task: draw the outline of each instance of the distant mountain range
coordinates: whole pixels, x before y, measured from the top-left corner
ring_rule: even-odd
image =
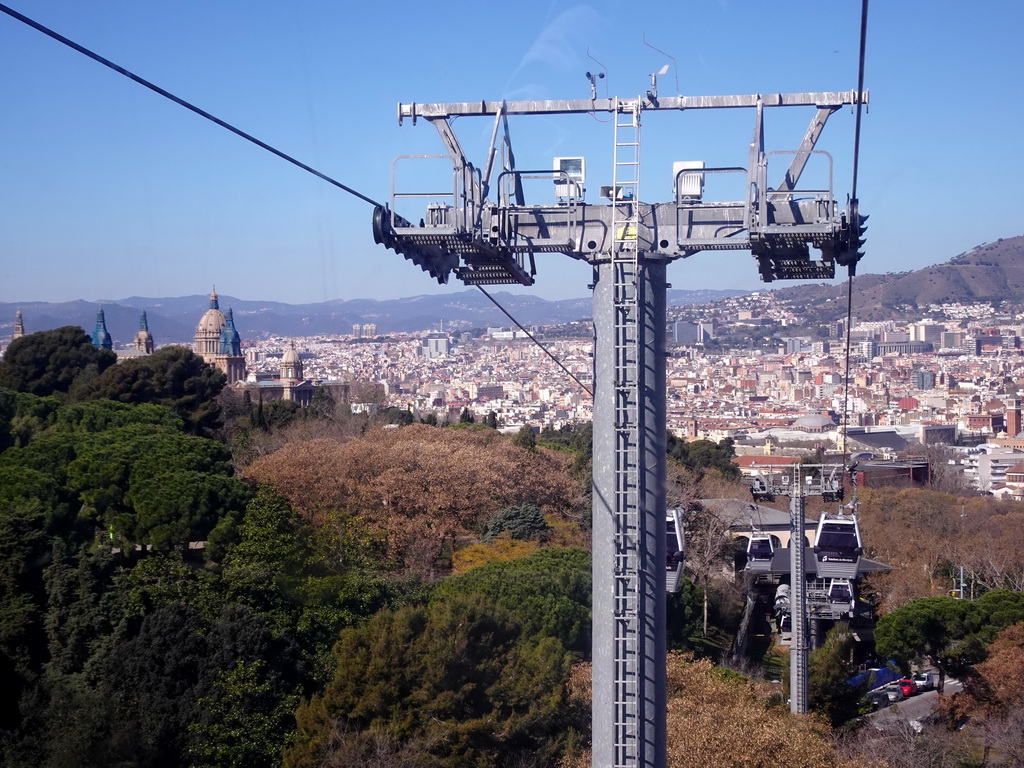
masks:
[[[480,291],[469,289],[457,293],[418,296],[392,300],[355,299],[296,305],[279,302],[251,301],[221,294],[218,301],[222,310],[232,307],[236,325],[243,339],[283,336],[340,335],[351,333],[353,324],[376,323],[378,333],[438,329],[462,329],[512,325],[509,321]],[[192,341],[198,321],[209,306],[209,296],[195,295],[175,298],[128,297],[124,299],[96,302],[77,301],[61,303],[30,302],[20,303],[0,303],[0,338],[11,336],[16,310],[22,311],[27,332],[77,324],[91,334],[99,307],[103,308],[108,329],[117,347],[130,342],[138,330],[141,310],[146,310],[149,328],[157,344]],[[524,325],[545,325],[576,321],[591,317],[591,298],[550,301],[529,295],[491,292],[504,308]],[[674,290],[669,290],[668,301],[673,306],[707,303],[748,292],[737,290]]]
[[[375,323],[378,333],[438,329],[461,329],[511,325],[510,321],[479,292],[471,289],[455,293],[384,300],[354,299],[295,305],[278,302],[251,301],[220,295],[220,308],[232,307],[242,338],[351,334],[353,324]],[[907,307],[925,307],[932,303],[1024,301],[1024,235],[983,244],[944,263],[912,272],[885,275],[869,274],[857,276],[854,282],[854,315],[861,320],[887,319],[904,313]],[[75,324],[92,333],[100,305],[104,310],[108,329],[117,345],[131,342],[138,328],[140,311],[146,310],[151,331],[158,344],[193,340],[196,324],[209,305],[208,295],[171,298],[131,297],[115,301],[50,303],[0,303],[0,339],[11,335],[16,309],[22,309],[27,332]],[[547,325],[577,321],[591,316],[591,298],[550,301],[526,294],[495,293],[495,298],[524,325]],[[774,290],[779,299],[796,302],[808,310],[845,310],[846,283],[800,284]],[[740,290],[672,290],[668,292],[668,306],[705,304],[748,293]]]

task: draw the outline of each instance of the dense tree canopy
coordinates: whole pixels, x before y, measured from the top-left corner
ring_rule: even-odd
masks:
[[[14,441],[11,431],[11,423],[17,411],[17,394],[12,390],[0,388],[0,451],[2,451],[11,445]]]
[[[150,404],[131,405],[112,400],[104,399],[65,405],[54,413],[53,422],[54,426],[78,433],[97,433],[109,429],[124,427],[134,424],[144,424],[162,426],[181,431],[185,422],[166,407]]]
[[[332,683],[297,712],[298,738],[286,758],[287,766],[318,766],[365,753],[369,745],[391,738],[404,753],[417,755],[417,766],[517,766],[524,758],[550,765],[560,753],[578,744],[590,713],[568,699],[566,686],[571,669],[570,646],[579,644],[589,628],[587,618],[589,570],[585,553],[541,553],[512,564],[492,564],[445,582],[425,607],[380,612],[365,625],[343,631],[335,652],[337,667]]]
[[[382,607],[398,605],[421,596],[414,585],[384,580],[379,574],[385,564],[379,561],[380,550],[372,539],[333,530],[315,529],[307,518],[296,512],[282,499],[264,487],[251,500],[237,531],[237,541],[230,545],[223,560],[222,583],[231,601],[250,606],[280,631],[290,630],[299,634],[313,658],[329,651],[339,631]]]
[[[216,428],[220,421],[220,408],[216,398],[225,385],[226,379],[223,373],[186,348],[178,346],[166,346],[150,355],[128,359],[106,370],[91,382],[86,395],[92,399],[103,399],[132,404],[153,403],[167,407],[184,422],[189,431],[195,434],[207,433]]]
[[[359,539],[343,541],[325,535],[271,493],[259,492],[239,514],[233,537],[222,543],[222,566],[210,569],[188,564],[181,549],[155,553],[140,559],[113,551],[103,538],[96,547],[74,549],[58,541],[48,558],[46,528],[29,514],[23,519],[0,507],[0,524],[6,536],[0,600],[0,682],[4,685],[0,711],[0,763],[13,766],[237,766],[276,766],[293,725],[298,698],[328,679],[330,649],[342,628],[357,623],[379,609],[425,598],[426,592],[415,585],[387,581],[364,567],[370,559]]]
[[[13,340],[6,350],[0,365],[0,387],[41,396],[69,392],[77,379],[83,376],[90,378],[102,373],[116,362],[116,356],[113,352],[93,346],[89,337],[81,328],[74,326],[65,326],[56,329],[37,332]]]
[[[486,541],[505,532],[513,538],[521,540],[541,540],[547,537],[551,530],[551,526],[546,521],[542,512],[535,504],[519,504],[503,508],[489,519],[482,539]]]
[[[52,398],[18,393],[14,420],[21,423],[17,443],[0,454],[0,528],[3,566],[0,570],[0,651],[21,677],[10,685],[16,691],[50,653],[53,663],[69,654],[76,659],[82,655],[78,640],[40,639],[47,623],[65,602],[73,602],[85,611],[93,593],[64,589],[58,576],[67,569],[66,560],[81,548],[95,546],[98,523],[107,531],[121,533],[124,542],[139,541],[167,546],[201,538],[222,515],[242,506],[248,491],[231,477],[227,454],[221,445],[180,434],[180,421],[160,406],[131,406],[108,402],[60,404]],[[98,624],[90,620],[81,632],[94,642]],[[77,665],[59,667],[62,674],[81,672]],[[76,626],[70,615],[59,620],[59,626]],[[88,582],[85,572],[76,577],[82,584]],[[47,593],[56,601],[46,605]],[[102,582],[101,592],[112,585]]]
[[[711,469],[727,479],[738,480],[740,476],[739,468],[731,461],[735,456],[732,438],[725,438],[719,443],[704,439],[689,441],[679,439],[669,433],[667,444],[668,456],[691,470],[703,472]]]
[[[14,767],[366,765],[368,768],[573,768],[584,764],[590,711],[585,662],[591,641],[591,556],[569,546],[585,545],[591,428],[523,432],[516,439],[470,422],[443,428],[408,422],[408,411],[393,413],[395,427],[381,425],[321,398],[316,408],[258,405],[220,389],[224,382],[192,354],[176,349],[102,371],[91,362],[62,390],[46,396],[0,388],[0,763]],[[1017,584],[1024,568],[1014,556],[1024,505],[942,495],[863,491],[861,518],[871,555],[898,567],[889,581],[876,581],[877,593],[891,610],[877,628],[879,650],[902,663],[928,654],[947,669],[986,659],[986,643],[1024,618],[1024,594],[995,588]],[[845,766],[828,741],[825,723],[790,716],[769,686],[675,654],[669,660],[669,766]],[[673,504],[687,510],[689,576],[668,600],[669,644],[717,654],[729,643],[725,628],[739,622],[736,586],[722,576],[725,524],[699,500],[736,494],[728,479],[732,445],[672,442],[668,491]],[[986,660],[968,681],[970,716],[1014,733],[1022,657],[1019,633],[1008,631],[988,647]],[[844,685],[850,672],[850,636],[837,630],[811,655],[811,704],[838,724],[854,713],[859,692]],[[910,601],[917,594],[944,594],[951,562],[963,563],[981,599]],[[231,404],[228,430],[215,432],[216,396]],[[850,764],[881,766],[898,764],[875,754]],[[1008,737],[996,747],[1001,757],[1018,754]],[[206,434],[246,452],[246,461]],[[244,481],[233,476],[233,466],[248,464]]]
[[[480,594],[518,615],[526,632],[558,637],[568,647],[584,653],[589,646],[590,624],[591,559],[589,553],[576,549],[542,549],[528,558],[508,563],[494,563],[473,570],[467,574],[445,580],[434,591],[432,599],[436,601],[459,595],[467,596]]]
[[[913,601],[879,619],[875,632],[876,649],[884,657],[893,659],[905,670],[909,670],[910,661],[927,658],[944,669],[954,671],[983,660],[986,645],[991,642],[1000,631],[1013,624],[1024,620],[1024,594],[1004,591],[992,591],[973,602],[946,597],[940,598],[924,598]]]
[[[355,526],[322,534],[287,506],[263,494],[251,500],[248,485],[232,477],[231,455],[223,444],[182,431],[206,411],[215,388],[193,392],[196,399],[182,409],[148,391],[154,402],[130,403],[108,398],[80,400],[91,384],[75,377],[72,394],[53,397],[0,389],[0,763],[6,766],[276,766],[293,727],[297,699],[327,677],[325,661],[338,632],[381,607],[423,597],[413,586],[386,583],[369,564],[381,550]],[[131,400],[160,377],[140,377]],[[184,544],[206,538],[206,549],[185,549]],[[134,542],[157,546],[137,552]],[[173,364],[162,371],[173,380]],[[279,534],[291,531],[291,544]]]
[[[851,720],[859,714],[860,699],[866,692],[867,682],[862,686],[852,686],[847,683],[859,671],[853,662],[855,639],[849,628],[842,624],[838,624],[829,631],[823,644],[809,654],[808,697],[809,705],[812,710],[827,718],[832,725],[838,726]]]
[[[912,660],[927,658],[941,663],[956,645],[980,629],[977,613],[972,603],[948,598],[923,598],[911,602],[881,618],[876,629],[876,649],[885,658],[893,658],[907,671]]]
[[[78,455],[68,466],[68,483],[86,506],[85,510],[105,528],[126,542],[151,544],[161,547],[204,539],[223,516],[244,506],[247,491],[240,482],[231,478],[230,456],[224,446],[212,440],[186,435],[170,427],[145,424],[132,424],[104,431],[79,447]]]

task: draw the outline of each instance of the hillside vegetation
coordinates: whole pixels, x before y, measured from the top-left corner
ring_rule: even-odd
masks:
[[[590,559],[589,528],[590,427],[502,436],[492,426],[411,424],[405,411],[365,416],[321,397],[310,409],[251,403],[224,388],[223,377],[189,352],[174,350],[114,366],[88,351],[79,329],[26,335],[1,367],[0,430],[0,764],[14,768],[360,766],[374,768],[581,768],[589,763]],[[911,764],[964,766],[981,744],[1013,756],[1012,739],[955,730],[963,712],[995,731],[1023,721],[1019,698],[995,685],[1019,659],[1022,638],[1014,627],[1024,616],[1017,545],[1022,505],[967,500],[959,528],[958,497],[911,491],[863,496],[865,540],[880,559],[890,558],[898,571],[874,584],[880,607],[890,610],[879,636],[900,664],[932,653],[970,682],[968,693],[945,715],[951,726],[907,747],[877,735],[837,747],[830,728],[859,713],[858,691],[850,687],[852,635],[839,628],[811,655],[811,702],[824,717],[792,718],[778,690],[755,669],[748,677],[712,664],[728,661],[743,605],[739,585],[727,575],[733,552],[725,527],[699,500],[743,492],[731,482],[731,445],[699,441],[669,448],[669,498],[688,510],[688,576],[667,607],[670,656],[668,748],[671,766],[788,764],[816,768],[898,765],[879,755],[923,755],[926,742],[957,762]],[[942,594],[952,567],[971,545],[987,557],[964,563],[981,598],[975,603],[925,595]],[[964,539],[965,549],[951,554],[942,545],[949,535]]]
[[[952,303],[1001,302],[1024,303],[1024,234],[981,245],[946,262],[915,271],[899,273],[858,275],[854,280],[853,302],[857,317],[864,320],[890,319],[908,307],[924,308],[931,304]],[[796,286],[775,291],[779,299],[797,301],[814,311],[830,300],[845,309],[847,289],[845,285],[820,284]]]

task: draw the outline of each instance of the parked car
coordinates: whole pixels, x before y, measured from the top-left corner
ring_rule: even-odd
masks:
[[[891,703],[885,690],[881,689],[876,689],[868,693],[866,697],[874,710],[879,710],[889,706]]]
[[[916,683],[911,678],[906,678],[897,681],[896,685],[899,685],[905,697],[909,697],[916,694],[918,691]]]
[[[885,692],[890,702],[896,702],[901,701],[906,698],[902,686],[898,683],[891,683],[880,689]]]
[[[930,671],[914,674],[912,678],[919,691],[925,691],[932,690],[936,685],[936,674]]]

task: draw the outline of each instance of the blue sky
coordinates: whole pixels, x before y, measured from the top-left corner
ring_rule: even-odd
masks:
[[[393,157],[443,151],[435,130],[428,123],[397,125],[397,102],[584,98],[590,94],[584,72],[607,69],[600,95],[635,96],[648,86],[649,72],[672,65],[658,83],[661,95],[851,90],[856,87],[860,0],[715,0],[480,3],[221,0],[5,0],[7,5],[377,200],[388,200]],[[410,263],[372,243],[369,206],[0,13],[0,301],[114,300],[130,296],[175,296],[218,291],[247,299],[304,302],[359,298],[392,298],[463,288],[456,283],[442,288]],[[1022,168],[1021,138],[1024,2],[875,0],[870,11],[866,84],[872,102],[863,124],[859,189],[862,209],[871,215],[867,254],[860,272],[905,271],[944,261],[982,242],[1024,233],[1017,190]],[[701,158],[714,165],[744,165],[754,114],[745,109],[724,114],[648,114],[645,119],[641,199],[668,200],[672,160]],[[611,174],[612,127],[587,115],[562,118],[518,118],[511,127],[519,167],[548,167],[554,155],[586,155],[590,202]],[[671,266],[674,288],[759,288],[756,266],[747,254],[705,253]],[[562,255],[538,256],[538,284],[526,290],[546,298],[585,297],[590,269]],[[819,144],[834,156],[834,186],[842,199],[851,185],[853,114],[844,109],[832,117]],[[812,112],[768,116],[768,148],[793,149]],[[491,122],[461,118],[454,126],[471,158],[482,166]]]

